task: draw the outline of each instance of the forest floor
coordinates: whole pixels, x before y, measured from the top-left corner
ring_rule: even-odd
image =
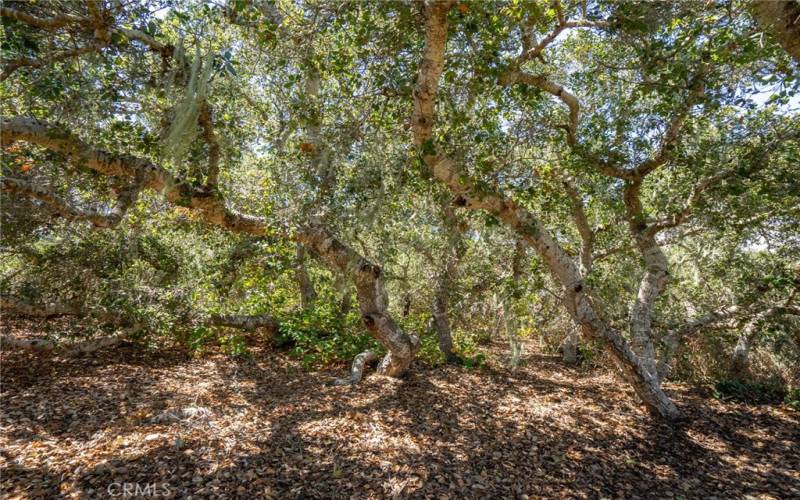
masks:
[[[490,349],[488,366],[481,369],[416,366],[403,381],[370,375],[356,388],[328,386],[324,383],[345,370],[306,373],[286,354],[255,350],[252,359],[236,360],[216,353],[196,358],[124,345],[89,357],[71,358],[14,351],[2,352],[0,463],[3,498],[102,498],[151,493],[198,498],[498,498],[628,498],[632,497],[685,498],[799,498],[800,490],[800,415],[785,407],[723,403],[682,385],[668,384],[667,389],[690,419],[675,429],[651,420],[634,402],[627,388],[610,374],[565,367],[554,357],[527,353],[522,366],[513,371],[503,367],[501,347]]]

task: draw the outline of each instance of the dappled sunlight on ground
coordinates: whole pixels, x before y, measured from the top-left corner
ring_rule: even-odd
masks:
[[[799,495],[798,414],[782,407],[726,405],[677,385],[668,388],[690,419],[681,429],[655,423],[635,404],[626,388],[610,374],[580,372],[546,356],[529,356],[523,366],[512,372],[496,362],[481,370],[416,367],[401,381],[370,375],[356,388],[325,386],[339,372],[303,373],[295,362],[282,354],[256,350],[252,360],[234,360],[214,353],[198,360],[177,354],[160,354],[125,345],[116,350],[74,359],[6,351],[2,356],[2,491],[5,498],[65,495],[77,497],[106,496],[109,483],[166,483],[174,495],[308,497],[456,497],[649,496],[740,496],[795,497]]]

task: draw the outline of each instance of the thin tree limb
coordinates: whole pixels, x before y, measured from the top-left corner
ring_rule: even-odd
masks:
[[[89,220],[95,227],[112,228],[117,226],[131,205],[136,201],[141,186],[135,182],[120,192],[117,198],[117,203],[109,213],[104,213],[94,210],[79,207],[69,202],[48,189],[20,179],[2,178],[2,191],[25,195],[37,199],[67,218],[73,220]]]

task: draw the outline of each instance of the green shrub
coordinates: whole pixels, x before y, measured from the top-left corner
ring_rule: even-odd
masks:
[[[431,365],[440,365],[444,363],[444,357],[439,347],[438,340],[436,333],[430,330],[421,332],[420,341],[420,346],[417,354],[417,358],[422,361]]]
[[[240,333],[234,333],[229,335],[223,335],[219,337],[219,343],[225,353],[233,357],[243,358],[251,356],[244,336]]]
[[[204,326],[199,326],[194,328],[193,328],[186,333],[185,343],[189,350],[195,354],[201,354],[204,350],[206,345],[216,337],[215,333],[211,328]]]
[[[371,348],[379,348],[377,342],[372,339],[361,324],[357,312],[352,312],[346,316],[342,316],[335,305],[329,302],[319,302],[313,307],[298,311],[281,319],[277,341],[279,345],[292,345],[291,355],[300,359],[307,370],[339,361],[349,361],[359,353]]]
[[[784,399],[784,403],[791,408],[797,411],[800,411],[800,387],[795,387],[788,391]]]
[[[479,353],[474,356],[470,357],[463,357],[462,360],[463,366],[468,369],[479,369],[484,367],[486,359],[484,354]]]
[[[780,403],[787,394],[786,388],[781,383],[773,381],[763,382],[747,382],[739,380],[728,379],[719,381],[715,384],[713,394],[716,398],[727,401],[734,401],[751,404],[761,404]]]

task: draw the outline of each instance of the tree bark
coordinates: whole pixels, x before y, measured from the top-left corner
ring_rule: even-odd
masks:
[[[334,237],[324,225],[310,224],[299,229],[297,236],[300,242],[317,254],[322,261],[350,277],[355,285],[362,320],[368,331],[386,347],[388,352],[378,367],[378,373],[396,377],[401,376],[408,368],[413,360],[419,346],[419,340],[415,335],[404,332],[395,322],[388,311],[388,296],[384,285],[382,269],[366,259]]]
[[[800,65],[800,3],[795,0],[759,0],[752,3],[750,9],[754,17],[766,32],[774,36],[783,49]]]
[[[588,276],[593,267],[593,262],[594,244],[596,236],[590,225],[585,209],[583,199],[577,187],[569,178],[562,176],[562,183],[569,198],[571,203],[571,210],[573,219],[581,239],[580,262],[580,271],[584,278]]]
[[[23,180],[5,177],[2,181],[2,190],[37,199],[69,220],[88,220],[96,227],[103,228],[114,228],[119,224],[130,206],[136,202],[141,186],[141,180],[134,181],[131,185],[121,190],[117,195],[117,204],[107,213],[72,205],[49,189],[31,184]]]
[[[645,271],[641,279],[636,298],[631,308],[629,317],[632,346],[650,374],[657,377],[657,363],[652,331],[652,313],[657,300],[667,285],[669,276],[667,259],[656,240],[654,230],[647,226],[639,194],[644,177],[639,177],[627,182],[624,193],[624,200],[627,213],[629,230],[635,241],[645,265]]]
[[[436,331],[439,347],[447,363],[459,363],[460,359],[453,350],[453,345],[449,314],[449,305],[453,285],[457,276],[459,263],[465,251],[465,246],[463,242],[463,230],[451,205],[449,199],[441,204],[441,208],[443,224],[447,238],[443,263],[437,280],[437,284],[432,307],[433,324]]]
[[[572,217],[579,234],[581,242],[579,269],[581,275],[585,280],[592,271],[594,262],[594,246],[596,235],[589,222],[586,212],[582,195],[578,188],[570,178],[562,175],[561,180],[566,193],[570,197]],[[569,329],[561,344],[562,359],[565,364],[577,364],[579,335],[575,329]]]
[[[339,314],[343,317],[348,315],[352,307],[351,298],[351,291],[348,285],[346,277],[340,273],[336,273],[334,285],[335,288],[339,297]]]
[[[432,308],[433,324],[436,331],[439,348],[444,358],[446,363],[455,364],[459,362],[459,357],[454,353],[453,346],[452,335],[449,322],[448,313],[449,292],[445,289],[446,285],[440,284],[437,289],[434,299]]]
[[[784,306],[777,306],[761,311],[750,319],[745,326],[738,338],[731,357],[729,372],[729,377],[737,379],[745,378],[748,373],[750,365],[750,353],[753,346],[757,339],[764,321],[773,316],[780,315],[800,315],[800,307],[789,305]]]
[[[122,334],[63,345],[60,345],[45,339],[18,339],[8,336],[0,336],[0,343],[12,347],[25,350],[40,352],[60,351],[67,355],[74,355],[86,353],[91,353],[101,349],[119,344],[128,334]]]
[[[577,330],[574,328],[570,328],[561,346],[562,350],[562,359],[564,363],[572,365],[577,364],[578,360],[578,339]]]
[[[368,350],[361,353],[355,357],[352,363],[350,377],[337,379],[330,384],[336,386],[347,385],[355,385],[362,379],[364,370],[367,363],[371,363],[379,358],[378,354],[371,350]]]
[[[730,378],[740,379],[745,378],[749,370],[750,360],[749,356],[752,343],[760,325],[759,324],[763,318],[762,314],[749,321],[738,338],[731,357],[729,372]]]
[[[306,265],[306,253],[305,248],[300,244],[296,244],[295,277],[299,288],[302,308],[307,309],[313,305],[317,297],[317,294],[308,272]]]
[[[39,352],[58,352],[69,356],[90,353],[109,347],[117,345],[134,333],[138,332],[141,328],[139,324],[126,328],[111,336],[64,344],[59,344],[46,339],[17,339],[13,337],[5,335],[0,335],[0,344],[20,349]]]
[[[741,313],[743,308],[737,305],[732,306],[727,306],[707,314],[695,317],[684,324],[678,327],[672,329],[664,336],[663,340],[664,350],[658,362],[657,369],[659,379],[662,380],[669,376],[673,368],[675,358],[681,344],[681,340],[686,337],[708,325],[721,321],[728,320]]]
[[[632,343],[634,350],[642,359],[649,372],[655,375],[657,371],[657,363],[652,330],[652,316],[655,303],[665,288],[668,280],[667,260],[654,238],[649,237],[639,243],[646,268],[640,284],[637,296],[630,313],[630,323]]]

